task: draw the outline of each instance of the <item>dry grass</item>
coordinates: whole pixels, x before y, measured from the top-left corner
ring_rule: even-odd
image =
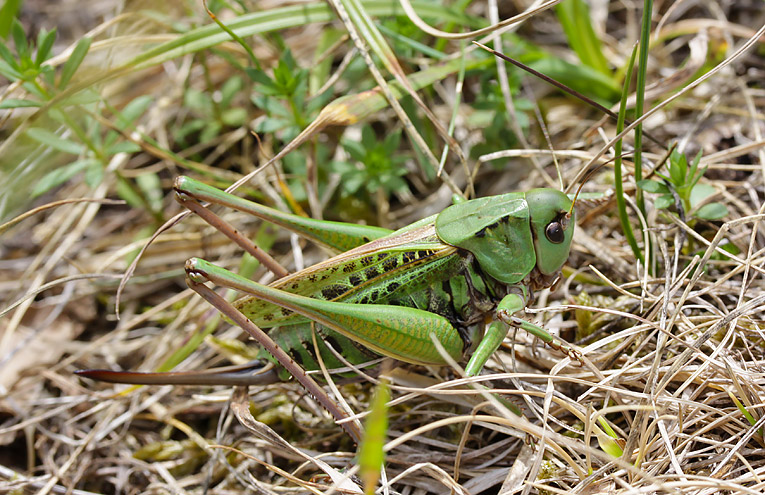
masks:
[[[457,379],[454,370],[399,366],[394,370],[385,474],[391,491],[406,494],[449,493],[762,493],[765,489],[765,391],[762,314],[765,304],[762,219],[765,192],[763,39],[753,37],[765,20],[758,6],[685,3],[659,6],[663,19],[648,74],[654,108],[690,83],[694,71],[680,69],[692,40],[707,35],[701,62],[721,67],[716,75],[653,114],[645,128],[662,143],[677,141],[689,156],[702,149],[708,170],[701,182],[713,186],[729,213],[722,222],[687,218],[649,208],[645,219],[630,209],[633,225],[644,226],[657,255],[651,271],[640,265],[624,240],[612,201],[582,210],[565,280],[554,293],[541,293],[528,317],[581,348],[586,363],[578,366],[523,332],[512,334],[478,380]],[[209,325],[216,328],[216,340],[207,340],[182,363],[181,369],[203,369],[243,358],[232,346],[242,336],[183,285],[183,263],[194,255],[237,269],[241,251],[193,216],[159,237],[142,257],[122,296],[120,321],[114,311],[116,288],[127,265],[159,223],[139,207],[79,201],[40,211],[1,234],[0,309],[20,302],[0,319],[0,480],[0,491],[51,493],[242,493],[329,493],[346,468],[354,472],[356,447],[321,407],[292,382],[232,391],[224,387],[133,387],[86,382],[72,374],[77,368],[152,369]],[[204,91],[227,80],[237,69],[222,55],[243,57],[240,46],[226,42],[202,64],[189,56],[113,79],[98,88],[116,108],[142,94],[154,95],[156,104],[141,121],[140,152],[114,156],[101,184],[93,188],[76,179],[21,207],[25,210],[65,198],[117,198],[117,175],[129,181],[149,170],[157,174],[166,193],[174,176],[189,172],[181,159],[162,152],[173,148],[182,157],[202,156],[203,170],[213,170],[214,182],[234,181],[255,168],[257,144],[244,127],[226,130],[209,141],[179,151],[170,134],[190,113],[183,100],[185,84]],[[526,77],[524,92],[542,105],[547,130],[567,185],[614,134],[615,125],[576,101],[562,98],[540,82]],[[554,178],[551,155],[536,121],[526,151],[511,150],[500,168],[481,161],[475,183],[480,196],[547,185],[540,169]],[[369,208],[371,218],[398,227],[448,206],[450,191],[445,184],[427,182],[412,168],[407,177],[413,189]],[[620,61],[628,57],[637,17],[613,3],[606,23],[605,52]],[[144,24],[133,10],[97,39],[106,42],[121,33],[130,33],[122,49],[132,53],[167,26]],[[549,11],[532,18],[522,29],[523,35],[553,52],[571,56]],[[470,100],[481,87],[468,77],[455,133],[466,154],[483,139],[482,129],[472,126]],[[294,269],[296,252],[307,266],[326,256],[312,246],[294,243],[281,231],[271,248],[281,262]],[[298,58],[308,65],[321,24],[281,33]],[[366,412],[373,385],[364,379],[337,385],[351,412]],[[447,123],[454,80],[446,80],[429,96],[433,111]],[[489,385],[525,412],[521,418],[510,413],[491,396],[467,386],[470,381]],[[275,168],[260,173],[256,182],[266,202],[279,195]],[[90,53],[90,63],[116,64],[130,55],[103,47]],[[245,233],[258,233],[259,222],[233,211],[221,214]],[[603,451],[605,423],[627,454],[618,459]],[[606,168],[586,185],[588,191],[610,191],[614,175]],[[371,117],[382,130],[400,125],[387,108]],[[279,56],[262,43],[252,43],[263,64],[271,67]],[[18,112],[3,117],[5,139],[28,115]],[[462,189],[468,182],[454,159],[445,168]],[[168,192],[162,201],[164,220],[181,211]],[[665,151],[648,142],[646,152],[651,167],[659,163]],[[750,39],[757,45],[728,64],[727,58]],[[344,481],[341,492],[359,490],[356,478]],[[476,6],[473,14],[488,17],[489,4]],[[178,4],[169,17],[189,14]],[[280,144],[264,140],[265,153]],[[339,63],[350,44],[335,53]],[[195,5],[198,23],[208,22]],[[7,86],[6,97],[22,90]],[[234,103],[247,106],[246,94]]]

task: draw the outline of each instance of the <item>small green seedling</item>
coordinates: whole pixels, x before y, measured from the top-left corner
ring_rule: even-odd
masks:
[[[727,208],[720,203],[715,202],[703,204],[706,199],[717,192],[714,188],[706,184],[699,184],[699,179],[706,173],[706,168],[698,169],[702,152],[698,153],[689,166],[686,156],[674,149],[669,157],[668,175],[656,173],[662,181],[646,179],[638,182],[638,186],[648,192],[660,194],[653,204],[658,209],[668,209],[673,206],[677,207],[679,213],[683,216],[690,214],[694,218],[709,220],[719,220],[728,214]]]

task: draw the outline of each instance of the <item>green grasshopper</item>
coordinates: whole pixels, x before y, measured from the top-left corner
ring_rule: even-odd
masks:
[[[524,329],[575,360],[582,361],[579,353],[541,328],[515,316],[532,300],[534,291],[552,286],[568,257],[575,224],[573,200],[555,189],[538,189],[470,200],[457,200],[441,212],[395,231],[339,222],[326,222],[289,214],[237,197],[184,176],[174,182],[178,200],[269,266],[274,263],[252,243],[202,205],[203,201],[238,209],[295,232],[337,252],[337,256],[290,275],[278,266],[272,269],[282,277],[269,285],[260,284],[194,257],[186,262],[187,284],[257,339],[269,354],[305,386],[339,420],[343,415],[314,382],[303,371],[320,369],[316,349],[329,369],[345,366],[327,346],[333,348],[354,366],[383,355],[413,364],[442,365],[467,358],[466,376],[477,375],[505,337],[509,326]],[[191,383],[250,384],[250,367],[216,371],[173,374],[112,372],[88,370],[79,374],[102,380],[133,383]],[[204,284],[209,281],[247,294],[232,306]],[[321,338],[313,345],[312,325]],[[270,329],[268,336],[258,328]],[[498,321],[485,325],[494,316]]]

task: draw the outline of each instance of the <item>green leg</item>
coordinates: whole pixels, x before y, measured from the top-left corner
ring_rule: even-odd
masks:
[[[507,334],[507,330],[505,324],[501,322],[493,322],[488,327],[484,336],[466,366],[465,370],[466,376],[477,376],[480,372],[487,361],[498,348],[501,344]]]
[[[525,307],[525,300],[519,294],[508,294],[499,304],[497,308],[497,317],[502,321],[512,326],[525,330],[540,339],[551,347],[564,353],[573,360],[582,362],[582,357],[580,353],[562,340],[555,337],[550,334],[542,328],[512,315],[521,310]]]
[[[446,362],[433,345],[431,334],[436,336],[453,360],[461,360],[464,343],[458,332],[445,317],[422,310],[402,306],[359,304],[325,301],[291,293],[257,283],[197,258],[187,260],[186,271],[194,281],[197,276],[216,284],[248,294],[302,315],[355,341],[380,354],[414,364],[431,364],[442,365]]]
[[[389,235],[392,231],[382,228],[341,222],[323,221],[283,212],[242,198],[184,176],[175,179],[174,188],[180,202],[186,205],[185,201],[192,199],[198,202],[204,201],[238,210],[255,216],[271,223],[285,228],[306,238],[340,252],[346,251],[376,239]],[[238,243],[237,239],[233,240]]]
[[[301,385],[332,414],[335,419],[342,422],[342,426],[355,442],[359,443],[361,436],[359,428],[355,422],[343,421],[348,417],[345,413],[309,375],[282,349],[264,332],[231,304],[204,284],[209,280],[217,284],[216,277],[201,269],[196,262],[201,260],[192,259],[187,261],[186,268],[188,286],[226,316],[248,333],[286,369],[290,372]],[[225,270],[210,265],[215,269],[225,272]],[[230,273],[234,277],[240,276]]]
[[[526,288],[519,286],[524,294],[510,294],[504,297],[497,307],[497,318],[504,323],[496,322],[489,325],[483,338],[467,364],[466,369],[467,376],[473,376],[478,375],[487,361],[502,343],[507,332],[504,324],[525,330],[537,337],[554,349],[561,351],[573,360],[582,362],[581,354],[563,341],[551,335],[539,326],[521,319],[512,315],[524,309],[526,302]]]

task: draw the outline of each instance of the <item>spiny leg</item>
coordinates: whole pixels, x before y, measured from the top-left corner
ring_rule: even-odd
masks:
[[[187,285],[201,296],[209,303],[243,329],[280,363],[304,388],[311,395],[338,421],[355,442],[359,442],[361,436],[360,431],[354,422],[344,421],[348,417],[316,382],[282,349],[262,330],[258,327],[226,300],[204,284],[210,280],[207,274],[201,271],[189,261],[187,265]]]
[[[562,340],[552,335],[540,327],[532,323],[517,317],[513,315],[522,310],[525,306],[525,301],[518,295],[514,294],[510,294],[501,301],[497,308],[497,316],[500,320],[511,326],[525,330],[535,336],[554,349],[563,352],[571,359],[582,363],[583,359],[581,353]]]
[[[563,352],[571,359],[583,363],[582,354],[560,339],[553,336],[539,326],[514,316],[514,314],[524,309],[526,302],[526,288],[521,286],[522,294],[512,293],[504,297],[497,306],[496,314],[500,322],[495,322],[489,325],[478,347],[471,357],[466,367],[466,376],[474,376],[478,375],[487,361],[502,343],[507,332],[505,324],[511,326],[525,330],[537,337],[554,349]]]
[[[261,263],[279,278],[289,275],[289,272],[267,253],[261,249],[227,222],[221,218],[199,202],[197,198],[188,194],[177,187],[179,180],[176,180],[176,200],[183,206],[194,213],[201,218],[207,223],[225,235]]]
[[[390,230],[376,227],[351,224],[340,222],[326,222],[282,212],[231,194],[190,178],[182,176],[176,179],[174,186],[178,202],[221,232],[247,252],[251,254],[279,278],[288,274],[287,270],[229,224],[202,204],[203,201],[248,213],[302,235],[318,243],[339,251],[346,250],[389,234]],[[115,383],[149,384],[232,385],[266,384],[275,382],[273,370],[260,368],[255,362],[243,366],[225,367],[201,371],[167,372],[158,373],[99,370],[80,370],[78,374],[90,378]]]
[[[275,225],[282,227],[303,237],[338,252],[344,252],[376,239],[389,235],[392,231],[380,227],[361,225],[350,223],[319,220],[283,212],[217,189],[213,187],[188,177],[181,176],[175,179],[174,187],[177,196],[198,202],[204,201],[250,214]],[[245,245],[239,244],[239,239],[231,239],[248,251]]]
[[[280,382],[279,378],[274,371],[274,365],[268,361],[265,365],[262,361],[255,360],[242,365],[226,366],[200,371],[148,372],[115,371],[99,369],[74,371],[77,375],[96,380],[112,383],[119,383],[139,385],[219,385],[230,386],[253,385],[265,385]]]
[[[416,308],[381,304],[357,304],[316,299],[284,291],[274,287],[263,285],[196,258],[187,261],[187,273],[201,273],[207,281],[248,294],[303,316],[341,334],[378,353],[403,361],[415,364],[446,364],[446,360],[432,344],[431,335],[435,335],[452,359],[459,360],[462,356],[464,341],[450,321],[443,316]]]

